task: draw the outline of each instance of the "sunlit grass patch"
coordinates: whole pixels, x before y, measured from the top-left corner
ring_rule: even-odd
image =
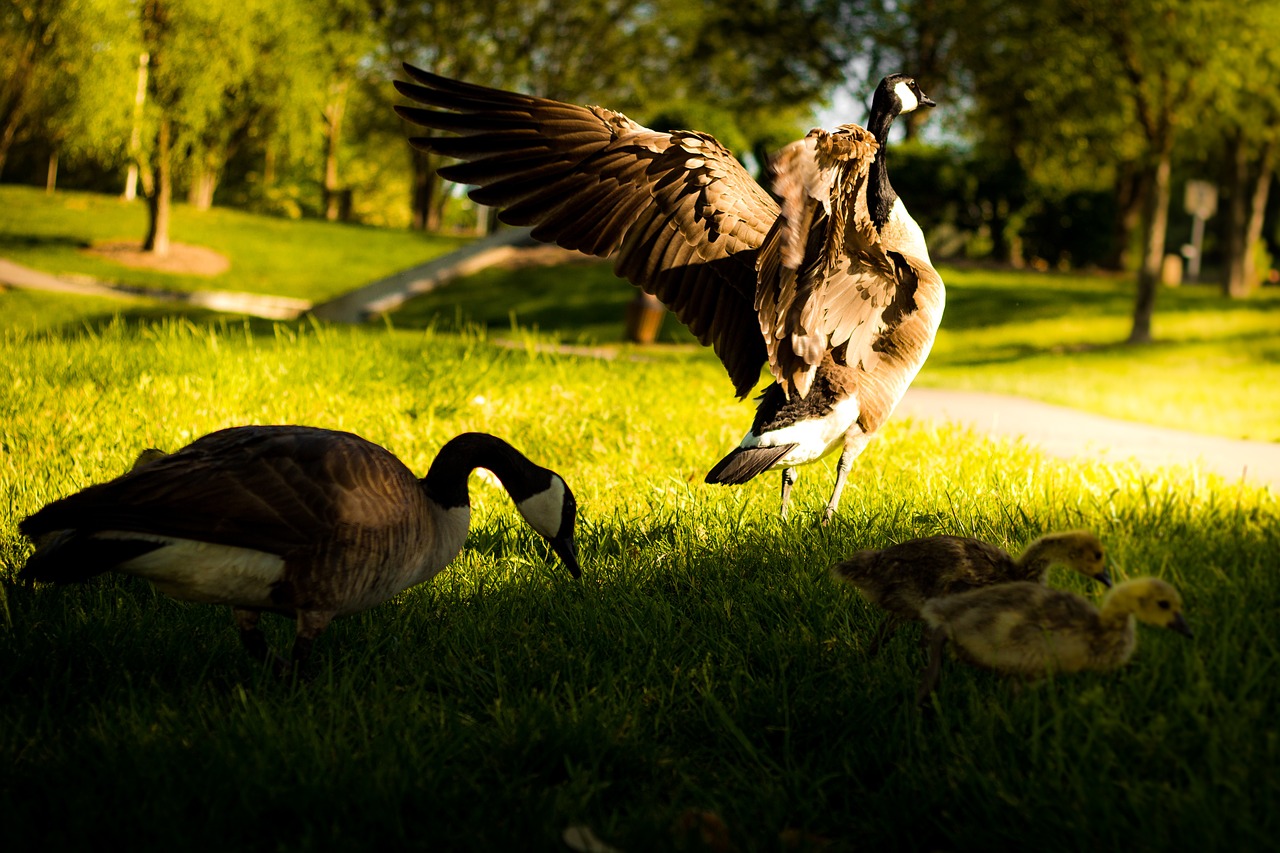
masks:
[[[790,522],[779,523],[777,474],[734,489],[703,484],[702,476],[749,424],[751,405],[734,402],[719,364],[707,357],[602,360],[550,354],[535,346],[495,347],[485,332],[195,320],[113,322],[0,335],[0,577],[12,622],[0,623],[0,817],[13,847],[126,844],[151,848],[370,847],[560,850],[563,829],[582,824],[621,850],[676,849],[689,811],[717,814],[738,850],[778,849],[782,833],[830,840],[834,849],[1015,847],[1070,851],[1086,847],[1261,849],[1279,832],[1274,621],[1280,614],[1280,522],[1275,495],[1181,472],[1048,458],[1020,443],[987,441],[967,430],[894,419],[857,462],[838,518],[827,528],[814,526],[830,487],[834,461],[803,469]],[[366,613],[337,620],[315,650],[318,674],[306,688],[280,684],[248,662],[225,609],[171,601],[137,580],[109,576],[82,586],[27,588],[12,581],[28,550],[15,524],[46,501],[120,472],[143,445],[173,449],[219,426],[283,421],[349,429],[387,446],[421,473],[447,438],[471,428],[497,433],[564,475],[579,498],[582,583],[571,582],[499,490],[473,477],[474,525],[462,558],[438,577]],[[1048,529],[1090,527],[1106,542],[1118,578],[1158,574],[1180,587],[1196,640],[1143,629],[1136,659],[1122,672],[1053,679],[1027,687],[949,662],[933,719],[911,707],[923,656],[906,630],[874,661],[864,654],[879,615],[826,571],[848,551],[938,532],[972,534],[1013,549]],[[290,636],[288,620],[268,617],[273,643]],[[1094,597],[1081,578],[1054,576],[1054,583]]]

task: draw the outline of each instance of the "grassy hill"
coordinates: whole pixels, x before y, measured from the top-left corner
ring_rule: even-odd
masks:
[[[51,196],[32,187],[0,185],[0,256],[48,273],[88,276],[103,281],[179,291],[228,290],[296,297],[322,301],[461,246],[462,239],[346,224],[266,217],[223,208],[199,211],[184,204],[173,205],[172,241],[211,249],[231,263],[226,271],[212,276],[165,272],[126,266],[87,251],[103,243],[140,243],[146,231],[146,209],[143,200],[127,203],[114,196],[64,191]]]

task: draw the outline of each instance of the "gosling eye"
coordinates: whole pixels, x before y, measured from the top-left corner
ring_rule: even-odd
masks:
[[[1168,600],[1159,600],[1157,603],[1158,607],[1163,610],[1168,610],[1172,606]]]
[[[1095,551],[1093,555],[1095,560],[1102,560],[1104,555],[1101,551]]]

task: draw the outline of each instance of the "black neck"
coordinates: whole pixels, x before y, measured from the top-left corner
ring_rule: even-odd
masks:
[[[897,195],[890,183],[887,166],[887,144],[889,132],[897,112],[893,106],[885,103],[882,99],[877,99],[873,104],[872,112],[868,122],[868,129],[876,139],[878,147],[869,172],[868,205],[872,219],[878,230],[882,229],[888,219]]]
[[[517,504],[550,486],[550,473],[532,462],[507,442],[494,436],[482,433],[464,433],[450,440],[439,452],[426,475],[421,482],[429,498],[444,509],[469,506],[468,477],[475,468],[482,467],[492,472],[500,481]]]

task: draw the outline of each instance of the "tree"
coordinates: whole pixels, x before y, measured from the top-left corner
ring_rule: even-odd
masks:
[[[1132,220],[1134,209],[1140,210],[1141,257],[1130,342],[1148,342],[1165,249],[1175,150],[1190,131],[1210,135],[1218,133],[1219,100],[1227,69],[1241,58],[1235,48],[1245,36],[1263,2],[1252,0],[1230,5],[1208,0],[1053,0],[996,7],[985,0],[967,0],[972,3],[966,17],[985,31],[963,38],[965,67],[982,85],[978,99],[990,122],[1008,129],[1029,118],[1036,124],[1009,133],[1014,145],[1028,160],[1067,166],[1057,171],[1066,180],[1109,172],[1120,197],[1128,196],[1131,206],[1121,205],[1121,221]],[[1023,64],[1008,61],[1009,55],[1019,53]]]
[[[1221,159],[1227,168],[1222,183],[1225,199],[1221,216],[1223,242],[1222,290],[1227,297],[1238,298],[1250,295],[1259,285],[1261,271],[1256,269],[1257,249],[1261,241],[1269,194],[1280,149],[1280,61],[1273,46],[1280,40],[1280,7],[1267,5],[1252,7],[1248,25],[1233,46],[1240,58],[1225,69],[1220,103],[1224,154]]]
[[[144,0],[140,11],[143,48],[150,57],[146,109],[149,144],[141,153],[153,175],[148,201],[149,220],[144,249],[163,255],[168,250],[170,210],[176,169],[185,166],[196,175],[197,185],[204,180],[211,195],[216,172],[227,156],[230,144],[267,111],[277,108],[296,91],[271,76],[279,66],[263,60],[279,51],[279,8],[268,0],[206,0],[201,3],[184,3],[173,0]],[[267,81],[265,88],[254,84]]]
[[[712,133],[729,147],[762,156],[801,132],[813,105],[843,73],[850,55],[839,1],[807,0],[795,3],[748,0],[731,5],[711,0],[657,0],[640,4],[623,0],[482,0],[469,2],[449,1],[393,4],[384,20],[391,73],[404,60],[446,75],[577,103],[602,103],[654,128],[692,127]],[[429,206],[440,194],[433,176],[436,163],[415,154],[414,221],[425,225],[434,221]]]
[[[74,154],[95,154],[111,158],[119,155],[118,133],[128,114],[120,100],[120,86],[128,84],[118,65],[135,46],[129,0],[5,0],[0,7],[0,174],[4,169],[12,145],[26,133],[48,142],[52,161],[62,147]]]

